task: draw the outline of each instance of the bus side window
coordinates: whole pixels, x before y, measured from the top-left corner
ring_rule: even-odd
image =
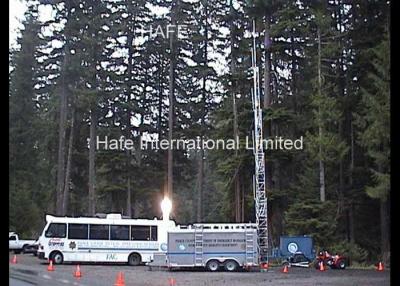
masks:
[[[111,225],[111,233],[110,231],[111,236],[110,240],[129,240],[129,226],[127,225]]]
[[[89,239],[102,240],[109,240],[109,225],[104,225],[90,224],[89,227]]]
[[[51,223],[45,233],[45,237],[54,238],[65,238],[66,236],[66,224],[64,223]]]
[[[88,239],[88,225],[86,224],[69,224],[68,238],[71,239]]]
[[[146,241],[150,240],[150,226],[136,226],[132,225],[131,228],[131,240],[142,240]]]
[[[158,239],[157,226],[151,226],[151,241],[157,241]]]

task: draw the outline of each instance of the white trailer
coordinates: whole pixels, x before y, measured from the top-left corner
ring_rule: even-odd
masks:
[[[252,267],[258,265],[257,235],[257,224],[243,224],[233,223],[231,224],[195,224],[191,226],[178,226],[168,231],[168,250],[166,256],[167,267],[171,268],[196,267],[203,267],[210,271],[216,271],[220,269],[227,271],[235,271],[241,268]]]

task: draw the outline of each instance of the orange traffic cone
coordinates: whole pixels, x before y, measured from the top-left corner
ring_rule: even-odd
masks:
[[[81,273],[79,264],[78,264],[74,273],[74,277],[78,278],[82,277],[82,273]]]
[[[383,271],[384,269],[383,263],[381,262],[380,261],[377,267],[377,271]]]
[[[320,261],[319,264],[319,270],[321,271],[325,271],[326,269],[325,270],[323,261]]]
[[[49,264],[47,268],[48,271],[54,271],[55,269],[55,267],[53,265],[53,261],[51,260],[49,260]]]
[[[261,265],[261,269],[266,270],[268,270],[269,266],[268,262],[263,263]]]
[[[288,265],[285,265],[282,271],[282,273],[288,273]]]
[[[175,286],[176,284],[176,279],[174,278],[168,278],[169,286]]]
[[[124,277],[122,272],[119,272],[116,279],[114,286],[125,286],[125,282]]]
[[[11,261],[12,264],[17,264],[17,257],[18,256],[14,255]]]

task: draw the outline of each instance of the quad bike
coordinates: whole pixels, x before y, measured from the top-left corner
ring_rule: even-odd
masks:
[[[331,255],[326,251],[320,251],[317,256],[316,259],[315,267],[317,270],[320,266],[321,261],[325,265],[323,266],[328,266],[332,269],[345,269],[347,264],[346,261],[346,257],[337,254],[335,255]]]
[[[303,267],[307,268],[310,267],[311,262],[312,261],[303,254],[305,253],[300,252],[296,252],[290,257],[289,257],[285,259],[287,260],[283,261],[282,266],[288,265],[286,266],[290,267]]]

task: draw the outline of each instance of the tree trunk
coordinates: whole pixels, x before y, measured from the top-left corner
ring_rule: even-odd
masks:
[[[264,108],[270,108],[272,101],[272,95],[270,83],[271,79],[270,78],[271,73],[270,71],[271,67],[270,54],[266,49],[264,73]],[[265,185],[266,191],[273,189],[273,182],[272,178],[273,176],[274,168],[272,160],[268,160],[267,156],[265,156]],[[274,130],[275,124],[274,126],[273,122],[271,118],[270,122],[266,122],[263,124],[264,138],[273,138],[273,134],[280,134]],[[269,16],[266,16],[266,22],[265,26],[266,32],[266,38],[267,36],[267,29],[269,29]]]
[[[355,242],[355,236],[354,219],[354,207],[353,203],[350,203],[348,211],[348,218],[349,228],[348,232],[349,232],[348,238],[351,244],[354,244]]]
[[[130,150],[126,150],[126,167],[127,183],[127,187],[126,206],[126,215],[130,217],[132,217],[132,203],[131,193],[132,195],[131,186],[130,168],[131,166],[130,162],[131,160],[131,155]],[[141,148],[137,149],[140,150],[140,149]]]
[[[348,156],[340,158],[339,165],[339,202],[338,215],[340,216],[344,213],[345,209],[345,201],[347,196],[346,187],[345,173],[349,170],[345,170],[345,166],[349,166],[344,163],[348,160]],[[338,97],[342,97],[342,100],[345,101],[346,92],[345,69],[344,70],[345,62],[345,57],[343,51],[344,50],[343,37],[339,37],[338,41],[339,43],[339,49],[341,52],[341,57],[338,58],[338,66],[337,64],[339,78],[338,80],[339,90]],[[344,118],[339,119],[339,135],[344,141],[348,140],[346,136],[349,131],[349,117],[351,114],[346,106],[343,111],[344,114]],[[336,12],[337,14],[338,33],[342,33],[346,28],[343,23],[343,11],[342,9],[343,5],[342,1],[339,0],[337,6],[338,8]]]
[[[240,222],[241,213],[240,202],[241,198],[240,183],[240,179],[239,170],[235,170],[234,185],[234,191],[235,197],[234,195],[235,209],[235,220],[236,222]],[[233,132],[235,140],[239,140],[238,122],[237,113],[237,108],[235,94],[233,94],[233,113],[234,117],[233,124]],[[236,147],[235,150],[235,158],[238,158],[238,151]],[[237,168],[239,167],[238,165]]]
[[[135,51],[133,43],[135,34],[129,28],[127,32],[128,56],[127,72],[128,78],[128,86],[126,87],[127,91],[126,98],[127,107],[126,118],[126,135],[129,140],[132,136],[131,129],[131,110],[129,104],[131,100],[130,96],[132,92],[132,73],[134,58],[133,58]],[[126,173],[127,179],[126,177],[127,183],[126,181],[127,186],[126,203],[126,215],[132,218],[131,189],[131,184],[130,171],[131,163],[130,165],[131,158],[131,154],[130,150],[126,150]],[[140,140],[138,145],[140,146]],[[134,21],[136,20],[134,16]],[[140,150],[139,146],[138,150]]]
[[[127,201],[126,210],[126,214],[128,217],[132,217],[131,196],[131,184],[129,175],[128,174],[127,185]]]
[[[158,101],[158,120],[157,124],[158,132],[158,140],[161,140],[162,132],[162,111],[163,111],[162,107],[163,93],[162,84],[163,68],[162,61],[161,57],[159,57],[160,61],[160,72],[158,80],[158,94],[159,96]]]
[[[271,106],[271,102],[270,81],[270,64],[271,66],[270,55],[269,46],[268,44],[270,40],[269,37],[269,26],[270,28],[269,21],[269,17],[270,16],[266,15],[265,26],[265,39],[264,37],[265,45],[265,56],[264,77],[264,100],[263,104],[265,109]]]
[[[354,129],[352,120],[351,119],[350,126],[350,163],[349,182],[350,190],[353,190],[353,182],[354,162]],[[355,242],[355,238],[354,219],[354,207],[353,200],[350,198],[347,199],[350,200],[349,207],[348,215],[349,231],[349,239],[352,244],[356,243]]]
[[[235,222],[240,222],[241,220],[241,194],[240,185],[239,172],[236,172],[234,183],[235,189]]]
[[[112,191],[111,194],[111,212],[117,212],[117,199],[114,191]]]
[[[319,145],[319,172],[320,194],[320,200],[321,202],[325,202],[326,198],[325,191],[325,168],[324,163],[322,159],[322,146],[320,142]],[[318,94],[320,98],[322,95],[322,85],[321,64],[321,35],[319,27],[317,31],[318,39]],[[319,129],[319,139],[321,140],[323,134],[323,130],[321,120],[321,109],[319,106],[319,121]]]
[[[89,162],[89,215],[94,216],[96,207],[96,192],[95,167],[95,157],[96,139],[97,117],[96,111],[94,106],[91,111],[91,122],[90,129]]]
[[[381,237],[381,254],[383,263],[386,264],[390,261],[390,234],[388,210],[390,200],[389,198],[385,198],[380,200],[380,215]]]
[[[339,161],[339,178],[338,197],[338,206],[337,217],[341,216],[344,210],[344,203],[345,199],[344,188],[344,164],[343,159],[342,157]],[[341,123],[338,125],[342,125]]]
[[[68,66],[68,56],[66,48],[63,63],[63,73],[61,82],[60,103],[59,133],[58,159],[57,166],[57,177],[56,200],[56,214],[60,216],[63,212],[63,200],[65,177],[65,145],[66,135],[67,113],[67,107],[68,95],[66,79],[66,70]]]
[[[207,94],[206,86],[207,84],[207,71],[208,55],[207,51],[208,45],[208,10],[207,1],[203,2],[204,12],[204,16],[205,14],[203,25],[204,23],[204,46],[203,55],[204,53],[203,62],[203,67],[206,72],[203,76],[202,87],[202,105],[201,124],[200,128],[201,142],[201,146],[202,146],[205,129],[205,125]],[[199,165],[198,178],[198,188],[197,211],[197,221],[201,223],[203,216],[203,204],[204,182],[204,159],[205,153],[203,148],[201,148],[200,151]]]
[[[168,174],[167,179],[167,189],[164,195],[168,197],[172,200],[173,194],[173,151],[171,146],[173,137],[174,107],[174,97],[175,79],[175,75],[174,71],[175,67],[175,61],[174,42],[173,44],[174,38],[174,34],[169,34],[170,44],[170,58],[169,81],[169,101],[168,124],[168,138],[170,145],[168,149],[168,159],[167,170]],[[176,5],[175,1],[172,1],[171,14],[171,25],[176,25],[175,15]]]
[[[241,217],[240,222],[244,222],[245,220],[244,213],[245,215],[245,196],[244,192],[245,186],[244,187],[242,183],[241,190]]]
[[[199,152],[199,164],[198,181],[198,185],[197,204],[197,214],[196,219],[197,217],[197,222],[202,222],[202,203],[203,199],[204,171],[204,150],[202,147]],[[201,138],[201,143],[203,139],[204,138]]]
[[[55,141],[57,140],[52,140],[49,144],[46,154],[47,154],[47,159],[50,165],[51,163],[57,161],[57,152],[54,152],[54,150],[57,150],[57,146],[59,142]],[[51,191],[50,194],[50,198],[47,203],[45,211],[48,213],[56,213],[55,206],[56,208],[56,192]],[[53,176],[54,175],[47,177],[49,178],[48,185],[56,188],[57,191],[57,185],[58,175],[57,173]],[[52,117],[50,118],[55,122],[59,121],[58,120],[58,113],[54,112]],[[54,130],[54,131],[54,136],[58,135],[56,130]],[[52,196],[55,195],[55,197]]]
[[[231,59],[230,70],[232,77],[232,86],[231,90],[232,94],[233,114],[234,118],[233,119],[233,131],[234,139],[238,141],[238,134],[239,136],[238,127],[238,120],[236,100],[236,92],[235,94],[236,84],[235,73],[236,71],[235,58],[233,53],[234,49],[234,41],[235,41],[233,32],[234,28],[233,22],[234,16],[234,10],[232,0],[230,2],[230,12],[231,16],[230,29],[230,35]],[[241,214],[240,215],[241,210],[240,205],[241,198],[239,171],[235,169],[234,186],[234,214],[236,222],[240,222]],[[238,151],[235,147],[235,158],[239,157],[238,156]]]
[[[74,137],[74,128],[75,114],[75,110],[73,109],[72,108],[71,121],[70,131],[69,142],[67,160],[67,165],[65,179],[63,196],[63,200],[62,215],[64,216],[66,215],[68,211],[69,199],[70,176],[72,163],[73,143]]]

